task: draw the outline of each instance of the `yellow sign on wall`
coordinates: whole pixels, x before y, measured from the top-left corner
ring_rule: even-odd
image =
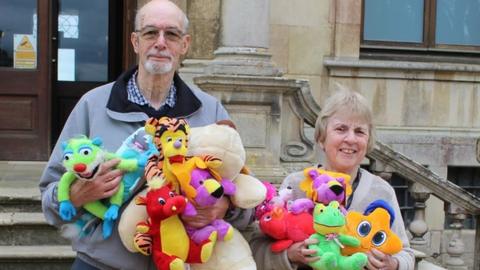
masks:
[[[14,68],[21,69],[35,69],[37,60],[36,43],[37,45],[36,39],[33,35],[19,34],[14,34]]]

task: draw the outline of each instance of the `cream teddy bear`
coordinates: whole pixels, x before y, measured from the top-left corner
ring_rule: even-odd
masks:
[[[222,160],[222,165],[217,169],[220,175],[225,178],[232,179],[236,186],[236,191],[234,195],[230,196],[231,202],[237,207],[246,209],[253,208],[259,204],[265,199],[266,193],[266,188],[259,180],[250,175],[241,173],[245,165],[246,155],[239,133],[233,128],[226,125],[213,124],[208,126],[193,128],[191,129],[188,144],[188,155],[193,156],[203,156],[208,155],[213,156]],[[208,262],[201,264],[194,264],[190,266],[194,270],[210,270],[217,269],[250,270],[257,269],[248,244],[241,234],[235,229],[233,238],[228,241],[217,241],[213,254]],[[138,221],[147,219],[147,215],[144,207],[138,206],[131,202],[124,211],[121,217],[118,228],[122,242],[127,249],[132,252],[137,252],[134,246],[135,225]],[[145,190],[138,195],[142,196],[146,194]]]

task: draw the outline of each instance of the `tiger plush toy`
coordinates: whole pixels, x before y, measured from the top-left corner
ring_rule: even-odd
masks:
[[[149,160],[145,169],[145,177],[147,182],[158,177],[163,178],[172,185],[175,191],[179,193],[182,192],[188,199],[193,200],[196,195],[196,191],[190,184],[190,174],[195,168],[204,169],[208,169],[215,179],[222,179],[214,169],[222,164],[220,159],[209,156],[203,158],[197,157],[187,157],[188,143],[188,139],[190,128],[185,119],[163,117],[159,119],[152,118],[148,119],[145,125],[146,132],[154,136],[154,142],[160,154],[158,156],[154,156]]]

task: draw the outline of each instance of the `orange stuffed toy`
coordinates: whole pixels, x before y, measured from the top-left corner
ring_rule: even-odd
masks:
[[[364,214],[353,211],[347,213],[346,220],[347,234],[358,238],[361,242],[360,246],[358,247],[345,246],[342,250],[342,255],[350,255],[359,252],[366,252],[374,248],[384,253],[392,255],[398,252],[402,249],[402,243],[400,239],[391,229],[395,216],[393,210],[387,202],[383,200],[376,200],[370,204]]]

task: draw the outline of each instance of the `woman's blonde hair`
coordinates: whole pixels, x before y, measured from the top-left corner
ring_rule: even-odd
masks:
[[[337,91],[327,99],[316,121],[315,128],[315,142],[324,142],[326,135],[327,125],[331,116],[338,112],[346,112],[365,121],[368,125],[369,129],[369,135],[367,147],[367,152],[370,152],[374,148],[375,140],[375,130],[373,124],[373,118],[371,109],[366,99],[360,94],[354,91],[342,89]]]

